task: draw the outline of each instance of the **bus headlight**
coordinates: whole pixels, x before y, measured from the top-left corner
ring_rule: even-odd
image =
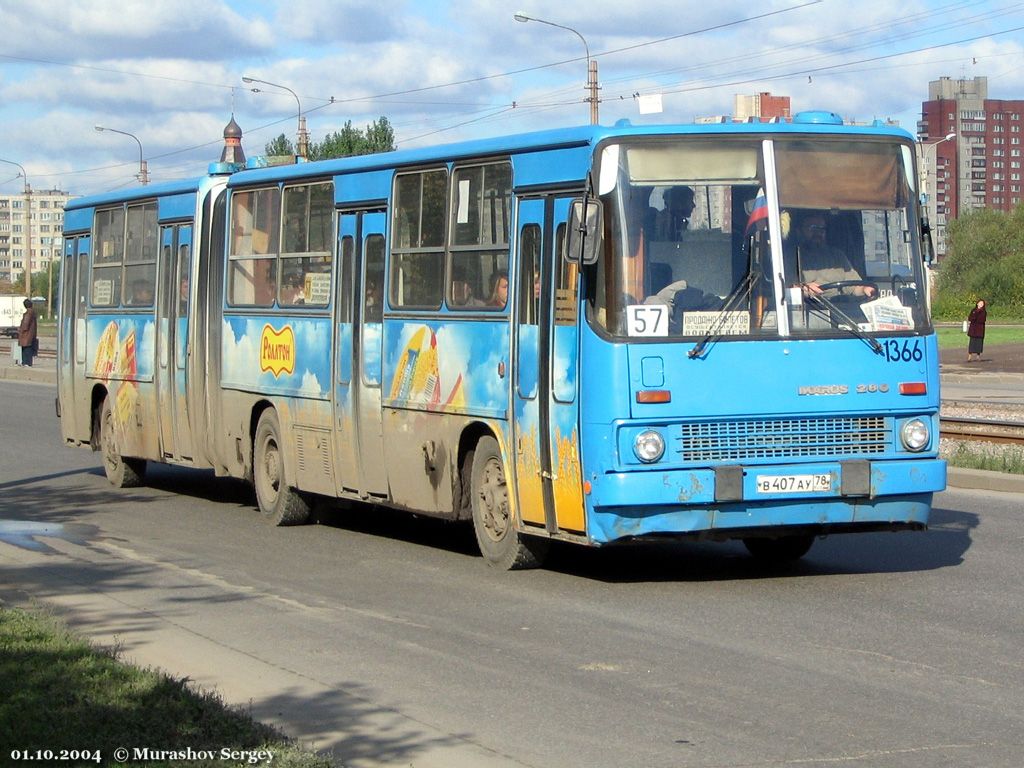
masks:
[[[634,441],[633,449],[636,456],[642,463],[652,463],[657,461],[663,456],[665,449],[665,440],[659,432],[652,430],[647,430],[637,435]]]
[[[901,440],[903,445],[907,450],[916,452],[922,450],[928,445],[930,437],[930,432],[928,424],[921,419],[916,418],[904,422],[901,428]]]

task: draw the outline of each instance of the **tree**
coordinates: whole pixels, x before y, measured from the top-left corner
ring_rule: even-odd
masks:
[[[322,142],[310,144],[310,160],[317,160],[366,154],[363,150],[365,143],[365,137],[363,132],[353,127],[349,119],[340,131],[328,134]]]
[[[265,154],[268,156],[295,156],[295,148],[291,141],[283,133],[265,145]]]
[[[347,121],[341,130],[327,135],[322,142],[311,144],[310,149],[310,159],[313,160],[369,154],[373,153],[394,151],[396,147],[394,141],[394,132],[387,118],[383,116],[372,122],[363,130],[353,128],[351,119]]]
[[[368,153],[385,152],[395,151],[397,148],[394,141],[394,131],[388,120],[385,116],[381,116],[378,120],[369,124],[365,130],[366,140],[366,145],[368,149]]]
[[[387,118],[383,116],[372,122],[364,130],[353,127],[351,120],[347,121],[341,130],[328,134],[322,142],[312,142],[309,147],[309,160],[318,160],[392,151],[396,149],[394,141],[394,132]],[[294,144],[282,134],[266,145],[265,152],[268,156],[279,155],[295,156]]]
[[[975,210],[949,222],[947,229],[948,253],[941,263],[937,296],[934,309],[937,316],[958,318],[981,297],[991,305],[990,315],[1019,318],[1024,316],[1024,202],[1008,213],[987,209]]]

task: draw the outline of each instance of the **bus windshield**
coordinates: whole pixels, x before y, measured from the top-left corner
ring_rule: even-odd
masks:
[[[850,330],[867,333],[913,331],[928,327],[919,233],[914,211],[913,168],[909,147],[890,141],[852,139],[679,137],[665,140],[615,144],[602,148],[598,191],[605,206],[605,244],[592,297],[594,322],[613,336],[689,338],[711,335],[729,337],[816,336]],[[766,168],[775,168],[773,179],[766,179]]]

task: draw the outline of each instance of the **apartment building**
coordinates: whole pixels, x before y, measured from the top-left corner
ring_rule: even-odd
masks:
[[[1023,199],[1021,176],[1024,146],[1024,100],[989,100],[987,78],[955,79],[944,77],[929,83],[929,100],[922,104],[922,118],[918,125],[918,136],[921,146],[922,189],[937,251],[940,256],[945,253],[945,227],[948,220],[979,207],[1009,211]]]
[[[71,197],[68,193],[58,190],[35,190],[30,188],[17,194],[0,193],[0,279],[10,281],[18,285],[24,285],[24,274],[26,267],[33,273],[45,270],[52,259],[59,260],[62,254],[64,205]]]

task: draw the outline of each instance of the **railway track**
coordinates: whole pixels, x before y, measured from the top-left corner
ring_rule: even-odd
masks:
[[[1024,445],[1024,422],[1016,421],[972,418],[954,417],[940,417],[940,437],[962,440],[982,441],[1018,445]]]
[[[10,356],[12,344],[16,346],[16,341],[12,340],[0,343],[0,355]],[[56,353],[55,349],[49,348],[41,348],[37,354],[37,357],[49,359],[52,359],[56,357]]]

